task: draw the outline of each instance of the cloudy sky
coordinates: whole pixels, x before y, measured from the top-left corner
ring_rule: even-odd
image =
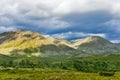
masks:
[[[110,40],[114,42],[120,42],[120,0],[1,0],[0,3],[0,33],[13,30],[30,30],[39,32],[45,35],[48,35],[59,38],[72,39],[76,39],[85,37],[90,36],[100,36]]]

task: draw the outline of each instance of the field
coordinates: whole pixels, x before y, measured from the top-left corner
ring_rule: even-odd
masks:
[[[20,69],[6,70],[0,71],[0,80],[120,80],[120,72],[116,72],[114,76],[100,76],[99,73],[91,73],[79,72],[74,70],[70,70],[56,69],[48,69],[34,68],[36,69],[30,68],[22,68]]]
[[[2,55],[0,57],[0,80],[120,80],[120,55],[116,55],[100,56],[98,55],[85,57],[81,57],[71,56],[73,57],[65,56],[60,56],[42,57],[34,57],[16,56],[15,55],[11,57],[10,56],[6,56]],[[100,75],[102,71],[107,72],[108,74],[116,72],[115,73],[115,74],[111,76],[109,75],[110,76],[103,75],[105,76],[100,76]]]

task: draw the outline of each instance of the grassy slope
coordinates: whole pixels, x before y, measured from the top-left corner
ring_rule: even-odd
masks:
[[[120,55],[114,55],[113,54],[106,56],[101,55],[97,55],[89,56],[82,59],[86,60],[91,61],[97,60],[106,61],[117,62],[118,61],[119,63],[120,59]]]
[[[28,69],[22,69],[16,70],[6,71],[0,72],[0,80],[120,80],[120,72],[118,72],[114,75],[116,76],[109,77],[101,76],[100,77],[98,73],[87,73],[72,71],[67,70],[55,69],[37,69],[33,70],[29,68],[30,69],[26,68]]]
[[[52,44],[52,42],[48,40],[44,37],[42,36],[38,33],[33,32],[29,31],[14,31],[16,32],[11,32],[0,34],[0,37],[3,37],[1,38],[0,39],[1,42],[0,47],[0,54],[9,55],[11,51],[18,50],[23,50],[27,48],[32,49],[36,48],[42,45]]]

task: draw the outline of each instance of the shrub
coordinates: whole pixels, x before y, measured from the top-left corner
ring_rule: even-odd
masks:
[[[115,72],[99,72],[99,75],[102,76],[114,76],[115,74]]]

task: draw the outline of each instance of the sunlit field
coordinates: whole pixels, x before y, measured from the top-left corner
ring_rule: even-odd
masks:
[[[100,76],[99,73],[91,73],[79,72],[74,70],[70,70],[54,69],[46,69],[34,68],[36,69],[30,68],[21,68],[21,69],[5,70],[0,71],[0,80],[120,80],[120,72],[116,72],[114,76]]]

